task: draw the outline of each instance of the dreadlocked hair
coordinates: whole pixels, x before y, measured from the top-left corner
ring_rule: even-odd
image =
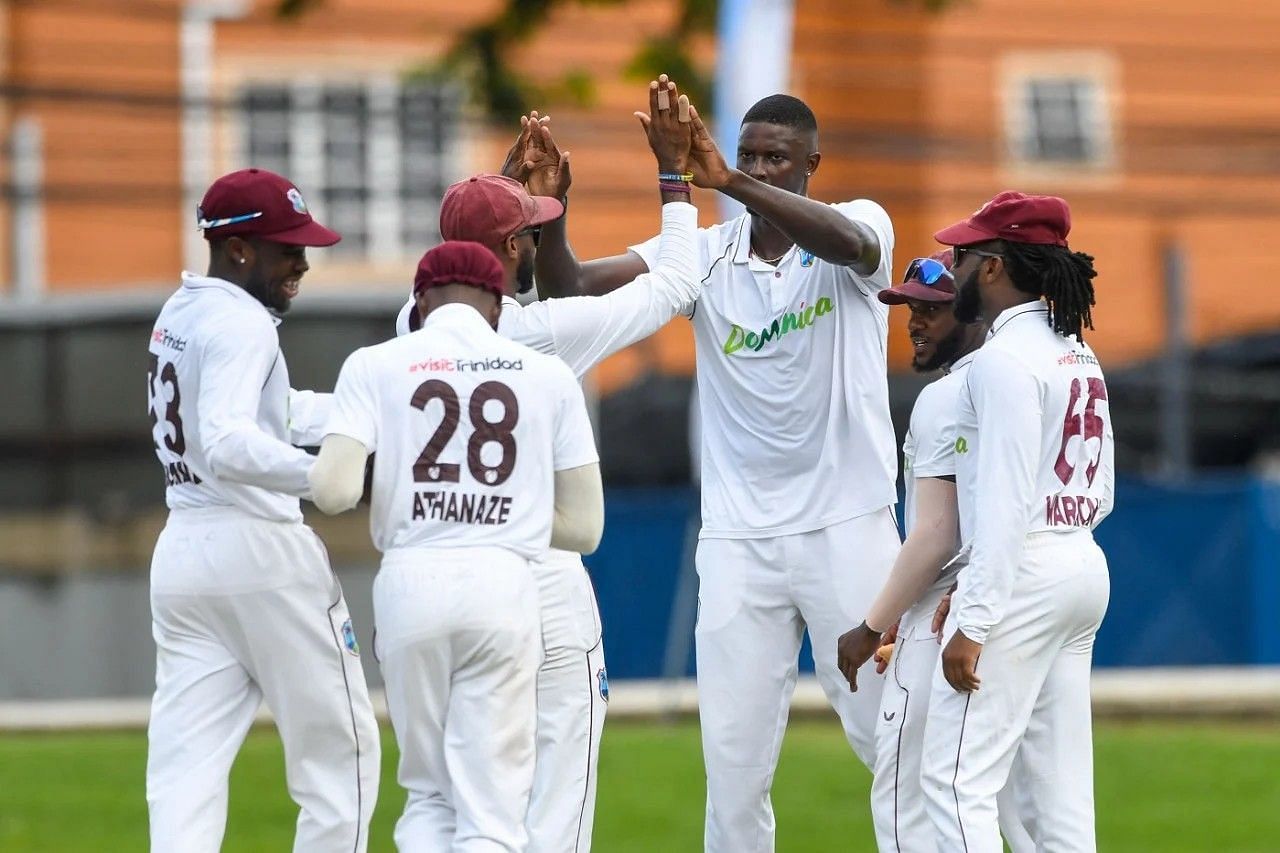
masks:
[[[1049,325],[1062,336],[1073,336],[1082,342],[1084,328],[1092,329],[1091,306],[1095,305],[1095,293],[1092,280],[1098,274],[1093,265],[1093,256],[1064,247],[1049,245],[1007,242],[1002,252],[1010,279],[1017,289],[1044,298],[1049,308]]]

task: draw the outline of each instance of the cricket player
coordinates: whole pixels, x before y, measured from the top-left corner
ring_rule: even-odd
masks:
[[[900,543],[893,512],[897,460],[887,396],[886,359],[887,308],[875,295],[890,285],[893,228],[880,204],[863,199],[830,205],[807,199],[808,182],[820,165],[816,120],[807,106],[793,96],[773,95],[751,107],[740,126],[736,169],[727,166],[694,109],[693,183],[723,192],[748,207],[740,218],[699,231],[696,277],[703,282],[692,316],[697,352],[697,388],[702,429],[701,464],[702,526],[696,560],[700,583],[696,647],[700,718],[708,785],[705,848],[713,853],[773,851],[775,828],[769,791],[786,724],[803,632],[810,631],[818,677],[860,759],[872,764],[881,679],[871,679],[866,689],[852,694],[836,665],[836,638],[862,619],[892,566]],[[567,247],[563,220],[544,227],[538,261],[538,280],[576,292],[603,292],[653,266],[658,245],[653,239],[622,255],[580,264]],[[652,86],[676,97],[675,85],[664,78]]]
[[[605,296],[570,298],[522,305],[509,294],[530,289],[539,228],[563,214],[564,207],[556,198],[529,195],[516,179],[482,174],[449,187],[441,207],[441,232],[447,239],[476,241],[493,250],[503,264],[507,288],[497,332],[509,339],[562,359],[579,379],[611,353],[647,337],[682,312],[687,312],[698,294],[695,253],[696,214],[688,191],[662,191],[662,234],[655,269]],[[537,763],[527,822],[530,853],[579,853],[590,850],[596,797],[598,750],[607,707],[608,687],[599,613],[590,579],[578,553],[552,548],[533,563],[542,610],[544,655],[538,674]],[[681,121],[679,100],[665,109],[654,108],[646,131],[660,171],[685,172],[691,138],[687,113]],[[397,318],[397,334],[407,334],[420,326],[418,306],[411,299]],[[516,161],[523,163],[532,125],[526,120],[514,150]],[[568,181],[567,167],[553,179]]]
[[[1004,191],[964,221],[936,233],[937,241],[955,247],[956,318],[963,323],[982,317],[991,324],[987,340],[974,357],[959,395],[956,471],[960,521],[967,561],[951,604],[940,667],[934,679],[925,734],[923,782],[939,850],[1002,851],[995,802],[1016,756],[1022,764],[1021,817],[1038,850],[1091,851],[1095,849],[1090,698],[1092,644],[1110,596],[1107,563],[1091,532],[1112,508],[1114,475],[1114,446],[1105,380],[1096,357],[1082,339],[1094,302],[1092,257],[1069,249],[1070,212],[1063,199]]]
[[[524,822],[534,775],[537,677],[542,655],[539,597],[531,563],[551,546],[582,553],[594,551],[603,529],[603,497],[595,445],[581,389],[566,364],[496,334],[505,288],[505,272],[491,251],[476,243],[452,241],[426,252],[413,283],[424,326],[419,331],[352,354],[342,369],[334,396],[334,411],[311,479],[317,506],[329,514],[352,508],[362,495],[366,457],[374,452],[371,522],[374,544],[384,555],[374,589],[376,648],[386,683],[389,712],[401,751],[399,781],[408,791],[408,801],[394,833],[400,851],[525,851],[528,842]]]
[[[169,518],[157,542],[151,567],[151,600],[158,669],[148,732],[147,790],[152,851],[219,851],[225,829],[229,769],[262,700],[267,701],[283,741],[289,792],[299,807],[294,851],[363,851],[379,785],[379,738],[348,609],[322,543],[304,523],[298,498],[310,498],[311,455],[291,445],[318,444],[329,398],[292,391],[276,328],[308,270],[305,247],[332,245],[340,236],[313,220],[298,189],[289,180],[265,170],[247,169],[222,176],[207,190],[197,221],[211,247],[208,274],[183,273],[182,285],[164,304],[151,334],[148,401],[156,452],[165,472]]]
[[[932,676],[939,657],[938,631],[932,627],[936,611],[963,563],[954,559],[961,547],[955,480],[957,399],[974,355],[987,333],[984,323],[961,324],[954,317],[955,282],[950,270],[952,253],[949,248],[928,258],[915,258],[908,267],[903,283],[877,295],[887,305],[907,305],[911,315],[907,327],[913,347],[912,369],[923,374],[941,370],[943,375],[920,391],[903,445],[906,538],[888,579],[862,624],[839,637],[838,663],[852,690],[858,690],[856,671],[877,652],[883,639],[891,644],[877,733],[877,747],[871,800],[879,850],[897,853],[930,853],[937,849],[932,825],[926,813],[920,778],[921,751]],[[1015,853],[1035,850],[1016,819],[1015,806],[1001,798],[1001,828]]]

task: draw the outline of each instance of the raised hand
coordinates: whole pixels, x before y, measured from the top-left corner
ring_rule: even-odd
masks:
[[[528,117],[532,130],[524,161],[526,176],[525,183],[530,194],[564,199],[572,183],[569,165],[569,152],[559,150],[549,127],[550,116],[541,116],[535,111]]]
[[[530,122],[530,116],[521,115],[521,129],[516,139],[507,153],[499,174],[524,183],[528,176],[528,168],[525,164],[528,156],[527,152],[533,135],[534,129],[544,123],[540,121]]]
[[[687,96],[680,95],[677,86],[665,74],[655,81],[651,81],[649,88],[649,113],[639,112],[635,113],[645,131],[652,151],[657,159],[660,172],[683,173],[688,169],[692,139],[690,117],[691,110]]]
[[[713,137],[698,115],[696,108],[690,106],[690,119],[692,131],[692,138],[690,154],[690,169],[694,175],[693,182],[697,187],[719,189],[729,182],[732,171],[715,142]]]

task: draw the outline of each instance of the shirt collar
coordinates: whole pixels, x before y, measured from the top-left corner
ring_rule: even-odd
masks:
[[[493,330],[480,312],[471,306],[459,303],[447,303],[438,307],[425,317],[421,329],[442,324],[459,324],[466,325],[473,324],[493,333]]]
[[[733,260],[734,264],[749,264],[752,258],[751,239],[750,214],[744,213],[734,225],[734,233],[736,234]],[[776,264],[769,264],[756,258],[762,266],[771,269],[780,269],[788,260],[797,247],[793,244],[782,256]]]
[[[969,364],[975,357],[979,350],[975,349],[959,358],[946,368],[945,372],[949,374]]]
[[[1043,317],[1047,316],[1048,306],[1042,301],[1035,301],[1016,305],[1002,311],[994,320],[986,338],[989,340],[993,337],[1009,323],[1017,318],[1025,315]]]
[[[274,324],[278,326],[281,322],[281,318],[269,310],[260,302],[241,287],[229,281],[220,278],[201,275],[184,271],[181,273],[182,287],[187,290],[196,291],[204,289],[214,289],[224,291],[233,297],[257,308],[268,314]]]

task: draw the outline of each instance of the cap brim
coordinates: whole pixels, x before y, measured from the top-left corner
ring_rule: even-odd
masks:
[[[536,196],[531,196],[537,207],[537,212],[528,225],[537,226],[558,219],[564,214],[564,205],[558,200],[552,197]]]
[[[934,234],[934,238],[938,243],[951,246],[964,246],[998,239],[998,235],[975,228],[967,221],[962,221],[939,231]]]
[[[877,299],[887,305],[901,305],[913,300],[932,302],[952,302],[956,298],[954,293],[936,289],[915,281],[910,281],[890,288],[882,290],[877,293]]]
[[[260,235],[261,239],[282,244],[312,247],[325,247],[333,245],[340,241],[341,235],[313,220],[303,225],[274,234]]]

